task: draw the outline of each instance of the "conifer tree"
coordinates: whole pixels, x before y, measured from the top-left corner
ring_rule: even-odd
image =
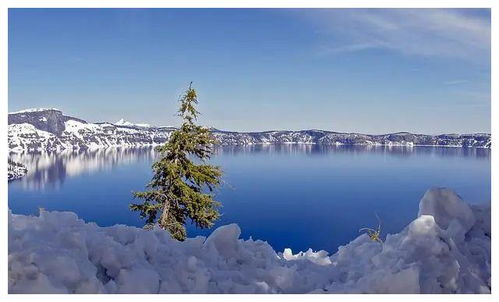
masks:
[[[220,215],[218,211],[220,203],[214,200],[213,190],[220,186],[222,173],[220,167],[209,165],[206,161],[210,159],[213,152],[213,145],[216,141],[208,129],[195,124],[199,113],[195,107],[198,103],[197,93],[192,87],[192,82],[185,93],[181,96],[179,114],[183,118],[183,123],[180,128],[172,133],[168,141],[157,149],[160,153],[160,157],[152,166],[154,174],[151,181],[147,186],[149,190],[142,192],[134,192],[135,198],[144,199],[143,203],[130,205],[131,210],[140,212],[140,216],[146,219],[146,228],[150,228],[157,222],[161,228],[169,231],[173,238],[182,241],[186,238],[185,224],[190,220],[199,228],[210,228]]]

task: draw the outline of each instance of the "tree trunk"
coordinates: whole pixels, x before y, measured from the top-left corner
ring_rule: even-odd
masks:
[[[161,213],[160,224],[161,228],[168,230],[167,226],[168,226],[169,207],[168,201],[165,201],[165,206],[164,204],[162,215]]]

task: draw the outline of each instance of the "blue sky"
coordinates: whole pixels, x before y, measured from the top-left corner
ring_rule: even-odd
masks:
[[[425,133],[476,132],[490,132],[490,10],[397,9],[393,10],[328,9],[15,9],[9,9],[9,111],[35,107],[56,107],[68,114],[92,121],[115,121],[121,118],[134,122],[144,122],[157,125],[178,125],[179,121],[175,114],[179,94],[192,80],[200,96],[201,123],[221,129],[245,131],[280,129],[323,129],[348,132],[381,133],[404,131]]]

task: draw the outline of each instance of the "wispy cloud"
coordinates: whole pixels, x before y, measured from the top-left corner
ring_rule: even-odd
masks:
[[[359,51],[371,48],[387,49],[409,55],[449,57],[480,61],[489,60],[490,56],[490,18],[487,12],[480,14],[472,14],[465,10],[451,9],[329,9],[327,10],[308,10],[301,13],[310,21],[318,25],[319,32],[327,36],[331,34],[326,47],[330,53],[335,53]]]
[[[444,84],[447,85],[456,85],[468,83],[470,82],[467,80],[451,80],[449,81],[445,81]]]

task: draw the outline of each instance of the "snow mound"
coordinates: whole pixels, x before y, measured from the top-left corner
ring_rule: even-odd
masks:
[[[387,235],[384,243],[373,242],[365,233],[341,248],[330,257],[326,251],[308,251],[295,254],[289,249],[277,254],[267,242],[239,239],[242,230],[235,224],[218,227],[208,238],[202,237],[190,238],[183,242],[174,241],[168,233],[159,229],[147,230],[121,225],[100,227],[93,223],[86,223],[71,212],[51,212],[41,211],[39,216],[16,215],[9,212],[9,293],[16,293],[490,293],[490,206],[469,206],[449,189],[430,189],[421,200],[419,217],[397,234]]]
[[[475,218],[473,213],[469,206],[454,192],[443,188],[434,188],[426,193],[420,203],[418,216],[425,215],[432,215],[439,226],[443,229],[453,232],[453,236],[463,238],[466,233],[471,229],[475,222]]]

